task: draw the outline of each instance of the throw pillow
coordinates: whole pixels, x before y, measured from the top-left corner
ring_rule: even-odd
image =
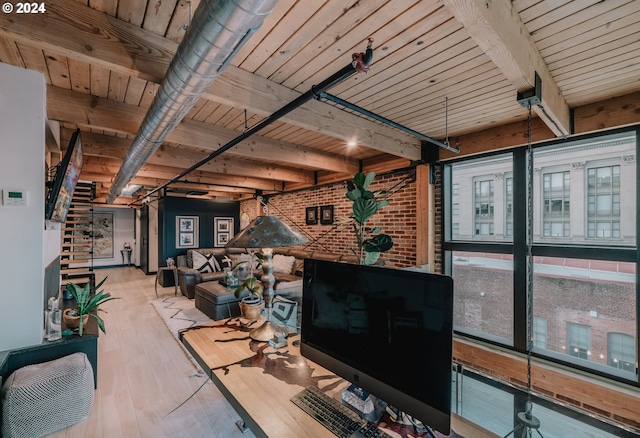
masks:
[[[203,273],[218,272],[222,270],[219,260],[212,254],[205,255],[195,251],[192,252],[193,268]]]
[[[292,272],[292,268],[295,261],[295,256],[287,256],[280,254],[275,254],[272,259],[273,267],[273,272],[280,273],[284,273],[288,274]]]
[[[236,257],[234,261],[234,265],[240,263],[244,261],[246,262],[250,262],[252,260],[252,256],[249,254],[241,254]],[[254,254],[253,259],[254,264],[253,269],[254,271],[260,268],[261,266],[261,261],[256,254],[255,256]]]

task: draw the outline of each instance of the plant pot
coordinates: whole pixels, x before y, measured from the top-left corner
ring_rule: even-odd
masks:
[[[242,319],[248,320],[250,322],[256,321],[259,319],[262,312],[264,308],[264,302],[262,299],[248,298],[243,298],[239,304],[242,316]]]
[[[67,329],[75,330],[79,328],[80,318],[79,316],[74,316],[70,315],[71,309],[65,309],[63,313],[63,318],[65,325]],[[83,327],[87,327],[86,326],[88,322],[89,314],[84,314],[83,317]]]

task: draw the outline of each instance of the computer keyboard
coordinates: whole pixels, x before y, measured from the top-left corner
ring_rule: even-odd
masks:
[[[384,438],[391,438],[391,436],[379,429],[373,424],[369,423],[338,401],[329,396],[316,387],[309,386],[291,398],[291,401],[324,426],[335,435],[341,438],[359,437]]]

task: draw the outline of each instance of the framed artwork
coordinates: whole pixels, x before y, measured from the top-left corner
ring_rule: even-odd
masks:
[[[334,208],[333,205],[326,205],[320,207],[320,220],[321,224],[325,225],[329,225],[333,224],[334,218],[333,220],[334,212],[333,213]]]
[[[114,214],[113,212],[93,213],[93,222],[90,226],[90,234],[93,241],[93,259],[109,259],[114,257],[114,244],[113,240]]]
[[[226,245],[229,241],[230,239],[230,235],[229,233],[219,232],[216,236],[216,241],[215,246],[217,246],[217,247]]]
[[[199,244],[199,237],[198,233],[199,225],[199,216],[176,216],[176,248],[197,248]]]
[[[306,210],[306,215],[305,217],[307,226],[308,225],[316,225],[318,222],[318,209],[317,205],[312,207],[307,207]]]
[[[220,247],[225,246],[234,235],[234,217],[214,217],[214,247]]]

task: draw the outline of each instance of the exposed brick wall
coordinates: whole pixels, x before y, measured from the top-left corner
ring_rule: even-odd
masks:
[[[317,206],[320,218],[320,206],[333,205],[334,219],[350,216],[352,203],[345,197],[346,191],[345,182],[272,196],[269,200],[269,213],[276,215],[290,225],[294,225],[313,242],[308,248],[343,254],[351,254],[350,248],[356,248],[355,234],[349,225],[336,226],[321,224],[319,219],[317,225],[306,225],[305,216],[307,207]],[[413,171],[376,176],[370,188],[373,191],[382,189],[391,191],[388,206],[383,208],[370,219],[367,225],[381,227],[383,233],[389,234],[394,239],[394,247],[380,256],[388,267],[403,267],[416,265],[416,187]],[[247,211],[254,218],[251,213],[255,200],[250,200],[242,202],[241,211]],[[250,203],[250,207],[243,205]]]

